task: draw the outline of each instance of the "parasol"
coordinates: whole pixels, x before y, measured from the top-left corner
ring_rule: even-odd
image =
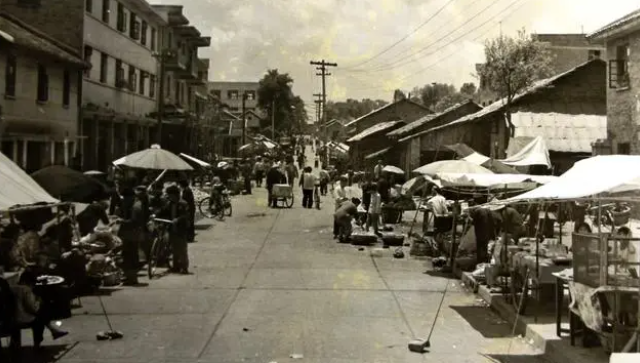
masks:
[[[113,162],[114,165],[122,165],[134,168],[160,170],[194,170],[191,166],[179,156],[174,154],[169,151],[161,149],[159,145],[155,144],[149,148],[126,156],[122,158],[118,159]]]
[[[384,172],[392,173],[395,174],[404,175],[405,173],[403,170],[398,167],[390,165],[386,165],[382,170]]]
[[[194,163],[200,167],[204,167],[205,168],[213,166],[211,164],[199,159],[192,156],[188,155],[184,153],[180,153],[179,155],[186,160],[190,161]]]
[[[58,165],[53,165],[34,172],[31,176],[38,184],[50,194],[59,198],[63,201],[81,203],[90,203],[99,199],[106,198],[108,194],[108,187],[90,176],[64,166]]]
[[[493,172],[488,169],[476,164],[463,160],[445,160],[443,161],[439,161],[427,164],[416,169],[412,172],[420,174],[434,176],[440,173],[461,173],[484,174],[492,174]]]

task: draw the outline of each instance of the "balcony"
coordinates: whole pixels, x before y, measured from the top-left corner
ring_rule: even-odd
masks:
[[[171,48],[164,51],[164,63],[166,71],[177,72],[183,72],[187,70],[189,64],[188,60],[188,56],[183,54],[179,49],[175,48]]]
[[[208,81],[208,72],[210,63],[210,59],[197,59],[197,71],[195,79],[191,80],[190,84],[191,83],[195,85],[206,85]]]

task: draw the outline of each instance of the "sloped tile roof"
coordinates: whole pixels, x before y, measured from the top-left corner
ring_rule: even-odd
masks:
[[[587,38],[592,39],[597,39],[607,35],[605,33],[614,33],[622,27],[636,21],[640,20],[640,8],[612,22],[590,34],[587,35]]]
[[[470,103],[475,103],[472,101],[467,101],[469,102],[459,103],[454,105],[437,114],[427,115],[413,122],[395,130],[391,131],[387,136],[396,137],[400,137],[404,136],[410,132],[443,116],[451,112],[455,111],[459,108],[467,105]],[[480,108],[480,106],[477,107]]]
[[[349,122],[344,125],[348,127],[356,124],[362,120],[369,117],[390,107],[399,103],[406,102],[416,105],[425,109],[426,110],[431,111],[426,107],[424,106],[412,101],[408,99],[403,99],[398,101],[390,103],[377,109],[370,112],[356,119]]]
[[[0,30],[8,34],[14,38],[15,45],[43,54],[46,54],[61,61],[76,65],[85,68],[91,66],[79,57],[74,55],[42,34],[40,34],[34,29],[4,14],[0,15]]]
[[[389,121],[380,123],[368,128],[347,140],[347,142],[355,142],[360,141],[367,137],[371,136],[379,132],[385,131],[396,125],[403,123],[403,121]]]
[[[592,143],[599,139],[603,139],[607,137],[607,119],[606,115],[574,115],[555,113],[541,113],[517,112],[512,115],[512,122],[515,127],[514,138],[525,138],[531,140],[536,137],[541,136],[544,140],[549,150],[559,152],[584,153],[590,153],[592,150]]]

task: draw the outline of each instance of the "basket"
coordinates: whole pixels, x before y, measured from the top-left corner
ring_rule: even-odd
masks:
[[[398,234],[387,234],[382,236],[383,245],[392,247],[396,247],[403,246],[404,242],[404,235]]]
[[[631,208],[627,206],[626,206],[624,210],[622,211],[611,211],[612,219],[613,217],[613,222],[615,226],[621,226],[627,224],[629,221],[631,212]]]
[[[288,198],[292,196],[292,186],[291,186],[287,184],[277,184],[273,185],[272,193],[273,197],[278,198]]]
[[[350,236],[351,242],[354,245],[371,245],[376,243],[377,241],[377,236],[368,234],[353,234]]]

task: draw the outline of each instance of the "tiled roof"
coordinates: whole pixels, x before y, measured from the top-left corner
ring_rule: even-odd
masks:
[[[413,122],[398,129],[391,131],[387,136],[396,137],[401,137],[416,129],[445,115],[453,111],[455,111],[459,108],[467,105],[470,103],[475,103],[472,101],[467,101],[469,102],[459,103],[454,105],[437,114],[427,115]],[[417,135],[410,135],[413,136],[419,136]],[[480,108],[480,106],[477,107]]]
[[[520,93],[513,97],[512,104],[523,98],[553,84],[557,81],[595,62],[605,63],[604,61],[599,59],[593,59],[575,67],[565,72],[556,75],[552,77],[537,81],[528,89]],[[433,128],[424,132],[426,134],[446,128],[459,125],[477,120],[478,119],[502,110],[506,104],[506,99],[503,98],[491,104],[479,111],[473,114],[465,116],[447,124]]]
[[[515,127],[514,138],[526,138],[530,140],[536,137],[541,136],[544,140],[549,150],[559,152],[584,153],[589,153],[593,150],[591,144],[599,139],[603,139],[607,137],[607,117],[604,115],[574,115],[555,113],[540,113],[518,112],[512,115],[512,122]]]
[[[390,107],[399,103],[406,102],[411,103],[420,107],[424,108],[426,110],[430,110],[424,106],[412,101],[408,99],[403,99],[398,101],[390,103],[377,109],[370,112],[356,119],[351,121],[344,125],[348,127],[356,124],[362,120],[370,116],[386,109]]]
[[[361,140],[367,137],[386,130],[390,129],[390,128],[399,124],[404,123],[403,121],[389,121],[387,122],[383,122],[375,125],[361,132],[347,140],[347,142],[356,142]]]
[[[600,38],[608,33],[613,33],[622,27],[640,19],[640,9],[632,12],[618,19],[599,29],[592,33],[587,35],[587,38],[594,39]]]
[[[48,55],[61,61],[76,65],[82,67],[90,67],[83,59],[74,55],[52,40],[48,39],[45,35],[41,34],[36,30],[4,14],[0,16],[0,30],[8,34],[13,37],[14,43],[18,46],[23,47],[32,51]]]

